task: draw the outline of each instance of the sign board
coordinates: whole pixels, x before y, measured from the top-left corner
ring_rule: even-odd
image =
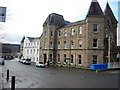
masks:
[[[5,22],[6,20],[6,7],[0,7],[0,22]]]
[[[70,58],[66,58],[66,60],[70,60]]]

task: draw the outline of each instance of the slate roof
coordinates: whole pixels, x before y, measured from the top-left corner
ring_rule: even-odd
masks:
[[[31,42],[35,39],[40,39],[40,37],[27,37],[30,41]]]
[[[62,28],[66,27],[71,26],[82,24],[86,23],[83,21],[85,20],[82,20],[78,21],[70,23],[70,22],[63,26]]]
[[[23,43],[25,38],[25,36],[24,36],[21,41],[21,43]]]
[[[75,25],[84,24],[84,20],[80,20],[82,21],[78,21],[67,24],[66,26],[74,26]]]
[[[87,16],[97,15],[102,16],[104,16],[103,12],[97,0],[92,0],[91,4],[88,11]]]
[[[43,25],[43,26],[47,26],[48,23],[50,25],[51,24],[59,26],[65,25],[65,21],[62,15],[56,14],[57,13],[53,13],[49,14],[49,15],[45,21]]]
[[[105,15],[109,15],[111,19],[112,22],[114,23],[118,23],[118,22],[115,17],[108,3],[107,2],[106,7],[104,13]]]

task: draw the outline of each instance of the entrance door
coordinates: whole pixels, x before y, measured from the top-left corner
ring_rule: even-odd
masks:
[[[44,54],[44,65],[46,62],[46,54]]]

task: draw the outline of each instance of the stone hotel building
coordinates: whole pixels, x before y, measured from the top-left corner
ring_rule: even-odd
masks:
[[[87,14],[84,20],[80,20],[72,23],[65,20],[63,16],[55,13],[50,14],[45,21],[43,25],[43,32],[40,39],[40,61],[42,61],[45,63],[49,62],[52,65],[56,65],[61,66],[61,65],[65,66],[82,67],[87,67],[91,64],[99,64],[111,62],[116,61],[117,53],[116,55],[117,39],[117,24],[118,22],[115,17],[111,9],[109,4],[107,2],[104,12],[102,10],[97,0],[92,0],[92,1]]]

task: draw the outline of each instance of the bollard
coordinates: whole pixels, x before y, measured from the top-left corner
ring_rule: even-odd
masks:
[[[3,78],[3,74],[2,72],[2,76]]]
[[[11,85],[11,90],[15,90],[15,76],[12,76]]]
[[[9,80],[9,70],[7,70],[7,83]]]

